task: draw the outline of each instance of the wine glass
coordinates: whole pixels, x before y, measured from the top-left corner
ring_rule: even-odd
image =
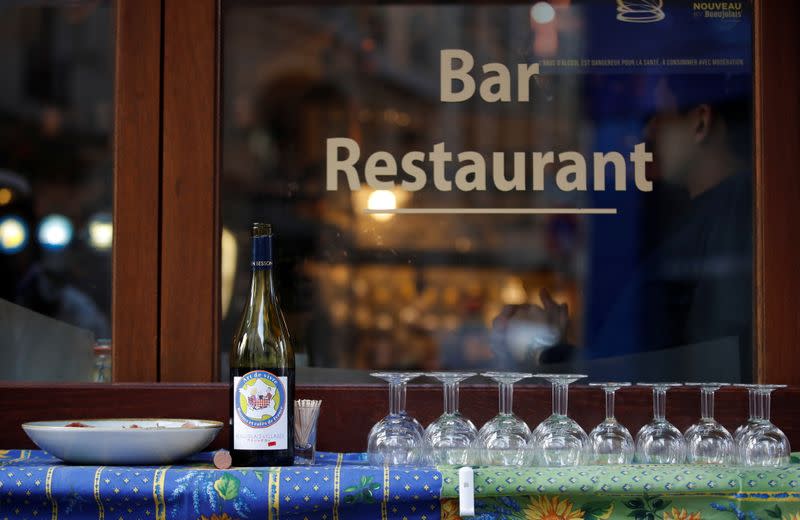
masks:
[[[699,422],[692,425],[684,433],[687,449],[686,463],[715,464],[732,464],[736,458],[736,446],[732,436],[725,427],[718,423],[714,418],[714,392],[724,386],[729,386],[725,383],[686,383],[687,386],[699,386],[701,391],[701,418]]]
[[[734,441],[737,446],[737,450],[741,439],[744,434],[758,426],[759,422],[762,418],[760,400],[757,395],[757,390],[760,385],[756,384],[734,384],[733,387],[745,388],[748,390],[749,412],[748,420],[737,428],[733,435]]]
[[[474,442],[476,457],[481,464],[506,466],[524,464],[527,441],[530,434],[530,428],[522,419],[513,414],[512,408],[513,402],[513,386],[517,381],[532,376],[528,373],[498,372],[486,372],[481,375],[492,379],[498,383],[499,389],[499,413],[481,428]]]
[[[588,376],[569,374],[536,374],[535,377],[544,378],[552,384],[552,414],[535,428],[529,439],[533,464],[541,466],[573,466],[582,464],[587,460],[590,447],[589,439],[587,435],[577,422],[568,417],[567,412],[569,384]]]
[[[758,385],[756,392],[756,399],[760,401],[761,416],[756,427],[744,433],[741,437],[739,443],[739,454],[740,462],[748,466],[777,466],[789,464],[791,451],[788,439],[784,433],[770,421],[771,393],[775,390],[785,387],[787,385]]]
[[[616,420],[614,413],[615,399],[615,393],[618,389],[632,385],[627,382],[606,382],[602,383],[590,383],[590,385],[602,388],[605,395],[605,419],[593,429],[589,435],[589,439],[592,450],[591,463],[596,464],[630,464],[633,460],[635,445],[631,434],[627,428]]]
[[[444,405],[444,413],[426,428],[423,437],[425,446],[429,451],[431,463],[438,464],[467,465],[471,446],[477,435],[477,429],[470,420],[461,415],[458,409],[459,389],[460,382],[477,374],[470,372],[436,372],[427,374],[443,383]]]
[[[422,446],[423,430],[418,421],[407,414],[405,410],[406,392],[406,384],[411,380],[423,374],[414,372],[377,372],[370,375],[384,380],[389,383],[390,396],[389,405],[389,414],[373,426],[368,436],[368,458],[370,463],[374,465],[412,465],[420,462],[420,453]]]
[[[681,432],[665,418],[666,400],[666,392],[670,387],[683,386],[679,383],[639,383],[639,385],[652,387],[654,416],[652,420],[641,428],[637,434],[635,460],[640,463],[661,464],[678,464],[684,462],[686,455],[686,445],[685,440]]]

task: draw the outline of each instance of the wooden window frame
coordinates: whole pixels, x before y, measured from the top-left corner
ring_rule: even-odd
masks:
[[[160,375],[162,381],[215,381],[218,353],[218,314],[219,199],[217,191],[219,174],[218,136],[220,87],[218,69],[221,39],[220,0],[165,0],[165,50],[164,141],[164,193],[173,184],[195,183],[196,191],[164,198],[162,246]],[[754,27],[755,216],[754,229],[754,381],[800,384],[800,349],[794,347],[800,343],[800,269],[796,269],[800,229],[789,217],[800,199],[800,178],[792,168],[800,135],[800,108],[796,94],[800,85],[796,63],[800,48],[796,37],[800,12],[797,3],[754,1]],[[192,287],[202,287],[201,297],[194,293],[191,302],[172,301],[173,295],[192,295]],[[180,222],[167,223],[166,216],[180,217]],[[207,106],[197,109],[204,99]],[[167,86],[175,85],[177,93]]]
[[[226,419],[228,385],[216,383],[218,368],[219,180],[220,0],[117,0],[114,162],[115,170],[113,274],[113,385],[66,384],[0,383],[0,414],[6,425],[53,417],[190,415]],[[796,265],[800,250],[800,229],[791,217],[800,202],[800,178],[793,167],[800,137],[800,71],[795,63],[800,53],[800,3],[755,1],[755,64],[754,119],[755,123],[754,380],[800,385],[800,270]],[[380,386],[298,386],[298,396],[322,398],[327,404],[321,420],[321,449],[362,449],[368,428],[385,410],[386,389]],[[796,445],[800,440],[800,386],[776,393],[773,415]],[[517,390],[517,412],[531,422],[548,411],[548,389],[526,386]],[[409,409],[423,421],[433,419],[440,409],[440,390],[422,386],[409,390]],[[572,394],[570,411],[587,427],[599,421],[599,397],[586,388],[577,388]],[[619,412],[629,418],[631,428],[646,420],[651,410],[648,392],[632,388],[628,397],[620,397]],[[489,386],[464,389],[465,411],[479,422],[495,405],[495,390]],[[681,427],[696,416],[698,396],[687,389],[678,389],[670,399],[670,417]],[[745,419],[746,400],[732,390],[721,391],[717,408],[722,422],[730,427]],[[32,447],[17,426],[0,433],[0,447]],[[354,426],[341,432],[341,423]]]

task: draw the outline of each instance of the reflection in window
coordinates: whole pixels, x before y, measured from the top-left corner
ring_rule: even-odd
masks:
[[[92,380],[95,344],[110,342],[112,209],[113,179],[111,155],[113,64],[114,47],[111,2],[82,1],[65,3],[35,2],[0,7],[0,178],[0,304],[0,319],[4,332],[0,345],[5,362],[0,367],[0,379]]]
[[[691,2],[675,3],[650,24],[617,19],[614,2],[539,2],[534,5],[271,7],[227,1],[224,13],[221,218],[235,240],[223,240],[223,262],[237,249],[236,267],[224,283],[221,340],[223,378],[230,340],[248,288],[247,225],[255,219],[274,223],[277,282],[300,362],[312,367],[351,369],[452,369],[581,370],[594,378],[747,381],[752,377],[752,117],[751,13],[746,4],[738,16],[716,17],[696,13]],[[502,167],[510,180],[516,168],[514,152],[578,151],[588,161],[587,189],[565,190],[558,173],[565,161],[546,165],[540,184],[526,165],[524,190],[506,190],[489,181],[486,191],[436,190],[430,164],[421,165],[429,181],[419,192],[401,189],[402,173],[393,188],[368,186],[363,172],[367,155],[382,149],[399,159],[409,151],[431,152],[442,141],[451,153],[478,151],[490,167]],[[530,84],[530,102],[486,103],[477,95],[462,103],[440,102],[440,50],[462,48],[475,57],[474,77],[480,82],[480,64],[499,61],[514,72],[517,64],[539,63],[542,71]],[[343,173],[336,190],[326,189],[326,138],[345,137],[358,143],[361,190],[351,191]],[[561,214],[421,215],[365,212],[397,208],[614,208],[616,215]],[[621,152],[623,164],[639,142],[654,156],[645,173],[653,191],[637,189],[629,161],[627,175],[615,175],[612,162],[597,178],[591,168],[594,153]],[[451,182],[458,166],[454,161],[444,171]]]

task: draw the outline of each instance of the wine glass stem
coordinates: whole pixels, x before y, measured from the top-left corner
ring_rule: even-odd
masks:
[[[665,420],[666,391],[664,388],[655,387],[653,391],[653,409],[654,419],[662,421]]]
[[[397,382],[390,382],[389,414],[394,415],[402,413],[405,411],[406,385],[405,383]]]
[[[714,390],[705,388],[701,388],[701,418],[704,420],[714,420]]]
[[[768,422],[771,420],[771,393],[768,391],[763,391],[761,397],[761,418]]]
[[[554,382],[552,385],[552,398],[553,414],[565,416],[567,415],[568,398],[568,385],[561,382]]]
[[[513,383],[499,382],[499,413],[509,415],[513,414],[512,410],[513,402]]]
[[[606,412],[605,419],[609,421],[615,420],[615,391],[612,389],[605,389],[605,402]]]
[[[454,414],[458,412],[458,400],[459,384],[454,382],[444,382],[444,412],[448,414]]]
[[[756,402],[756,393],[754,388],[748,389],[749,411],[749,420],[753,420],[758,419],[758,412]]]

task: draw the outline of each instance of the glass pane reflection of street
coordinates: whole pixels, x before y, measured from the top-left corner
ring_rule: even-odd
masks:
[[[749,382],[752,378],[753,255],[752,250],[752,8],[744,2],[736,13],[709,14],[690,1],[671,2],[656,13],[641,13],[610,2],[567,1],[501,5],[358,5],[272,6],[223,1],[221,177],[222,264],[220,345],[223,377],[231,336],[248,278],[246,243],[247,224],[256,216],[275,225],[276,280],[298,353],[299,382],[370,381],[367,370],[502,370],[587,374],[590,380]],[[475,94],[463,102],[442,102],[442,50],[462,50],[474,58]],[[360,157],[353,166],[361,189],[349,189],[353,175],[339,172],[333,190],[329,184],[330,139],[346,139],[358,146]],[[482,90],[489,62],[508,69],[510,101],[487,102]],[[453,158],[440,172],[430,158],[414,163],[424,175],[424,186],[408,190],[417,177],[404,159],[411,151],[431,153],[443,142]],[[486,164],[486,189],[459,170],[457,156],[464,151],[476,152]],[[568,151],[586,159],[586,186],[564,171]],[[389,156],[396,161],[397,174],[380,177],[380,187],[365,171],[370,162],[386,168]],[[637,184],[632,155],[636,149],[653,155]],[[536,167],[536,155],[553,151],[554,162]],[[523,88],[518,85],[518,71],[530,71]],[[515,175],[515,152],[526,160]],[[609,158],[597,174],[597,154]],[[613,214],[579,211],[588,208],[613,210]],[[515,211],[472,214],[484,208]],[[370,156],[385,151],[382,162]]]

